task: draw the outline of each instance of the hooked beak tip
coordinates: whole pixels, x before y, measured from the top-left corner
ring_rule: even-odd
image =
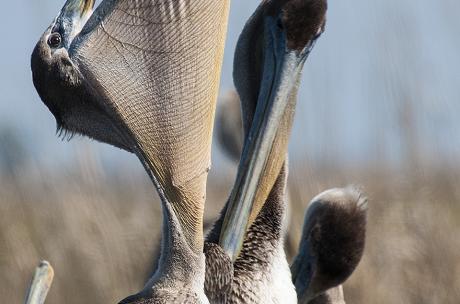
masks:
[[[68,0],[65,4],[63,8],[62,13],[66,14],[67,15],[72,15],[78,18],[83,18],[87,15],[91,13],[95,3],[95,0]]]

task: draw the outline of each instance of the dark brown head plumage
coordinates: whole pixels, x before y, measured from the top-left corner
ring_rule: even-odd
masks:
[[[318,280],[323,283],[328,282],[331,286],[335,286],[346,280],[351,274],[359,263],[363,253],[365,239],[366,211],[357,203],[337,204],[324,202],[328,205],[318,210],[317,218],[311,230],[311,239],[313,250],[317,253],[319,269],[318,274]]]
[[[291,267],[293,279],[300,297],[312,298],[330,289],[343,283],[353,272],[361,259],[364,250],[367,215],[367,198],[357,189],[353,187],[348,187],[341,189],[334,189],[323,192],[312,200],[307,211],[298,255]]]
[[[323,0],[283,0],[282,9],[282,23],[286,30],[289,49],[302,50],[309,41],[319,34],[318,30],[321,29],[321,31],[324,29],[327,6],[327,1]]]

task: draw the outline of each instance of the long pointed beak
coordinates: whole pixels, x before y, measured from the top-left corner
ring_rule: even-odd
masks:
[[[91,16],[93,12],[93,8],[95,4],[95,0],[67,0],[60,12],[56,24],[58,24],[63,28],[57,29],[62,31],[62,35],[64,38],[64,43],[67,49],[73,40],[81,31],[83,27]]]
[[[31,284],[26,297],[25,304],[41,304],[45,303],[45,300],[52,283],[54,275],[54,271],[50,264],[46,261],[42,261],[36,270]]]
[[[273,153],[279,153],[283,155],[274,156],[283,160],[275,163],[281,165],[285,157],[285,149],[273,149],[275,139],[280,129],[284,116],[289,115],[286,110],[292,94],[298,83],[304,63],[313,47],[316,39],[321,32],[320,28],[317,35],[301,50],[293,50],[288,48],[286,33],[279,25],[278,18],[267,16],[265,20],[265,37],[263,74],[260,91],[253,121],[244,146],[236,182],[231,195],[227,212],[221,231],[220,244],[230,257],[235,261],[239,253],[244,239],[245,233],[256,217],[262,207],[266,197],[258,197],[257,192],[264,187],[270,189],[273,184],[268,186],[261,183],[264,174],[274,162],[268,162]],[[264,201],[257,203],[256,199]]]

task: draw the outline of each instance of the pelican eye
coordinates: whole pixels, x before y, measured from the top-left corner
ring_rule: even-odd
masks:
[[[55,48],[61,45],[62,39],[60,34],[56,32],[55,32],[51,34],[48,39],[48,45],[54,48]]]

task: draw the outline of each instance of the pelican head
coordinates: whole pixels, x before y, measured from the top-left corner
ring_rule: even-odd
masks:
[[[367,198],[355,187],[328,190],[318,195],[310,203],[305,216],[304,225],[298,253],[291,268],[292,275],[300,303],[306,303],[330,289],[343,283],[353,272],[361,259],[364,250],[365,240],[367,205]]]
[[[33,81],[38,93],[45,104],[55,117],[58,130],[68,134],[80,133],[104,142],[129,150],[132,145],[124,140],[127,136],[122,136],[114,123],[118,119],[114,117],[114,113],[109,113],[104,105],[91,89],[83,93],[79,88],[86,85],[71,55],[75,38],[80,32],[92,13],[94,4],[94,0],[68,0],[57,16],[43,34],[37,44],[33,52],[31,61]]]
[[[327,5],[326,0],[265,0],[260,5],[245,26],[236,47],[233,76],[236,88],[242,103],[243,120],[245,131],[245,143],[240,162],[240,170],[231,195],[229,207],[223,226],[220,242],[225,251],[235,260],[238,255],[246,230],[256,218],[276,180],[285,159],[296,99],[297,91],[303,66],[317,39],[324,30]]]

